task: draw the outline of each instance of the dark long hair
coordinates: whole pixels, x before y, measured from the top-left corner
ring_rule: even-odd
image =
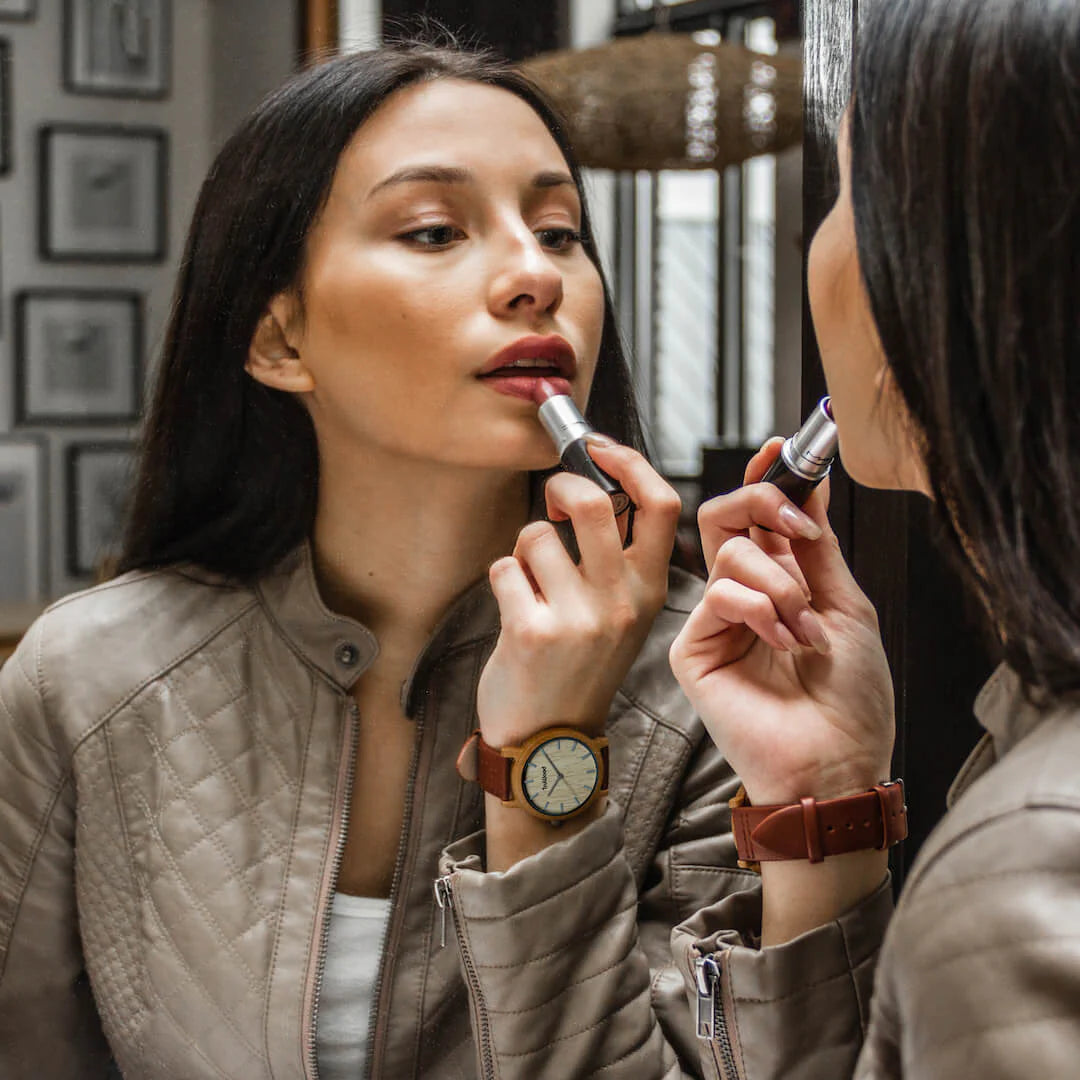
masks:
[[[885,353],[922,445],[946,543],[1002,635],[1005,657],[1030,687],[1057,694],[1080,686],[1080,5],[1072,0],[907,0],[875,5],[860,32],[851,120],[852,186],[859,260]]]
[[[358,128],[393,92],[425,80],[452,78],[500,87],[523,99],[539,115],[561,149],[582,195],[581,177],[557,115],[536,87],[506,64],[485,53],[415,43],[342,57],[301,73],[267,98],[223,147],[201,188],[183,257],[152,403],[145,420],[130,513],[117,573],[190,561],[238,581],[255,580],[311,533],[319,474],[316,440],[310,416],[293,395],[261,386],[243,368],[255,327],[272,297],[297,283],[302,270],[306,238],[327,197],[340,156]],[[594,427],[645,453],[643,432],[606,282],[602,340],[587,416]],[[601,269],[586,210],[582,229],[585,251]]]

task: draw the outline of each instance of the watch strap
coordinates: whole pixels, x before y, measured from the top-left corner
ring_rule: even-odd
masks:
[[[825,857],[872,849],[883,850],[905,839],[908,831],[903,781],[895,780],[878,784],[867,792],[821,801],[808,796],[793,804],[754,806],[746,801],[744,788],[731,802],[733,831],[740,863],[753,864],[767,861],[806,860],[820,863]]]

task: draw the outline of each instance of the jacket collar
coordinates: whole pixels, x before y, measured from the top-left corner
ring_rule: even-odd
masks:
[[[330,611],[321,598],[315,576],[310,542],[306,540],[257,583],[256,591],[266,613],[296,652],[342,691],[349,691],[378,656],[379,644],[373,632],[359,621]],[[449,607],[419,653],[411,673],[401,687],[401,706],[406,715],[413,718],[419,705],[424,674],[447,652],[497,635],[500,623],[498,607],[486,574],[464,590]],[[546,517],[543,483],[549,473],[534,473],[529,520],[541,520]],[[572,531],[560,523],[555,526],[572,545]]]
[[[1075,708],[1075,703],[1039,702],[1036,695],[1027,693],[1021,678],[1006,664],[1000,664],[984,685],[976,699],[974,711],[979,722],[987,733],[975,748],[962,767],[949,789],[946,803],[950,807],[977,780],[1014,748],[1043,721],[1061,707]]]
[[[1016,673],[1006,664],[1000,664],[978,694],[974,708],[975,714],[981,725],[993,738],[996,756],[1000,759],[1033,730],[1052,708],[1040,703],[1025,692],[1024,684]]]
[[[320,672],[342,691],[349,691],[379,655],[379,644],[373,632],[358,620],[334,613],[325,606],[316,583],[310,542],[305,541],[258,583],[256,590],[266,613],[293,649],[310,665]],[[402,709],[412,717],[418,704],[415,688],[420,675],[448,651],[497,633],[499,622],[498,606],[485,575],[460,594],[447,610],[418,656],[412,672],[402,687]]]

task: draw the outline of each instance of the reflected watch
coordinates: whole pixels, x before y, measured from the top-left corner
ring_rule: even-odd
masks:
[[[592,737],[568,725],[543,729],[518,745],[495,748],[486,743],[478,730],[473,732],[462,748],[457,760],[457,772],[466,780],[479,783],[483,790],[500,799],[505,806],[519,808],[551,824],[558,824],[579,815],[608,790],[609,750],[607,737]]]

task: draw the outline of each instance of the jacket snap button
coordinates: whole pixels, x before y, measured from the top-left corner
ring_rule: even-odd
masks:
[[[355,666],[359,659],[359,650],[355,644],[351,642],[342,642],[337,647],[335,653],[335,657],[338,663],[346,667],[350,667]]]

